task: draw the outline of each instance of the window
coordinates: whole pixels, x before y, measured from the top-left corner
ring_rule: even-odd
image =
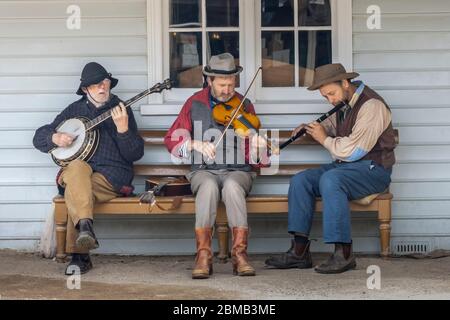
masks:
[[[168,0],[169,18],[168,35],[169,39],[169,73],[175,88],[201,88],[203,83],[202,69],[212,55],[230,51],[239,64],[239,0]]]
[[[201,87],[203,83],[202,69],[212,55],[227,52],[233,53],[237,63],[243,66],[244,70],[240,77],[241,86],[239,92],[244,93],[250,80],[259,66],[263,66],[263,71],[249,97],[254,101],[289,101],[317,99],[317,96],[306,90],[313,80],[313,71],[316,66],[338,61],[351,70],[352,40],[351,0],[151,0],[147,0],[149,21],[149,82],[154,83],[170,76],[174,83],[174,89],[164,92],[164,98],[151,97],[150,103],[160,103],[177,104],[181,103]]]
[[[261,64],[263,68],[262,87],[290,87],[309,86],[313,81],[313,71],[316,67],[332,62],[332,39],[331,8],[329,0],[261,0],[260,4],[261,48]]]

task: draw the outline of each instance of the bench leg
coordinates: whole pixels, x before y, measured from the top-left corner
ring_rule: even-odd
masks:
[[[229,230],[228,225],[225,208],[220,204],[218,208],[218,211],[216,219],[216,226],[218,238],[219,248],[218,258],[221,263],[226,263],[229,256]]]
[[[391,220],[391,200],[380,200],[379,207],[378,218],[380,225],[379,227],[380,231],[380,254],[382,258],[387,258],[390,254],[390,242]]]
[[[64,263],[66,258],[66,244],[67,226],[67,222],[68,216],[66,207],[58,206],[55,209],[55,213],[56,235],[56,259],[58,263]]]

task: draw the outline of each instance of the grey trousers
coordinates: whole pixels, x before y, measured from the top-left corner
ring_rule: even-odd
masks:
[[[195,196],[196,224],[196,228],[212,227],[214,225],[216,218],[218,203],[220,199],[224,202],[226,209],[228,223],[230,228],[237,227],[248,227],[247,216],[246,197],[250,191],[256,174],[252,172],[220,170],[199,170],[188,173],[185,177],[190,181],[192,191]]]

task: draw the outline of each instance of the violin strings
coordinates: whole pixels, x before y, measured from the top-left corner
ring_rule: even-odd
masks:
[[[240,104],[234,113],[232,117],[222,133],[219,139],[215,145],[215,149],[219,145],[230,126],[236,117],[246,98],[249,93],[250,90],[259,73],[262,69],[262,67],[259,67],[244,95],[242,100]]]

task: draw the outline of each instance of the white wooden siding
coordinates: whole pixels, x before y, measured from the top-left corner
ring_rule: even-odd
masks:
[[[100,61],[120,80],[116,93],[126,99],[148,86],[146,0],[128,1],[78,1],[83,15],[82,30],[70,31],[65,28],[66,10],[69,1],[0,1],[0,186],[0,248],[35,250],[43,222],[51,207],[51,199],[56,192],[54,179],[57,169],[48,157],[33,149],[31,139],[37,127],[52,120],[57,113],[78,97],[73,93],[79,82],[79,72],[87,61]],[[380,93],[392,107],[394,126],[400,130],[400,144],[396,150],[397,159],[391,189],[394,194],[392,233],[392,241],[426,240],[435,248],[450,249],[450,102],[450,3],[446,0],[353,0],[353,56],[354,70],[361,73],[361,79]],[[129,254],[172,254],[193,252],[193,217],[158,217],[102,216],[95,219],[101,246],[98,252]],[[285,250],[288,243],[286,216],[250,216],[250,222],[252,233],[250,252],[267,252]],[[277,112],[270,112],[270,105],[257,105],[262,114],[261,119],[266,128],[292,128],[299,123],[313,120],[328,107],[318,95],[314,103],[323,104],[312,107],[310,98],[279,107]],[[357,251],[371,252],[379,251],[377,222],[375,214],[352,214],[353,237]],[[329,161],[329,154],[318,146],[291,146],[280,156],[284,163],[312,163]],[[139,128],[156,129],[167,128],[174,120],[173,110],[149,116],[147,107],[134,106]],[[251,193],[287,193],[288,178],[259,177]],[[146,147],[145,157],[138,163],[169,163],[171,158],[163,146]],[[366,29],[367,6],[380,5],[382,13],[382,30]],[[316,251],[330,250],[328,246],[321,244],[321,214],[314,219],[312,237],[320,240],[312,245]],[[143,190],[143,180],[139,177],[135,182],[138,192]]]
[[[0,1],[0,116],[2,120],[0,126],[0,248],[12,248],[24,250],[36,250],[44,219],[52,209],[51,200],[56,193],[54,180],[57,169],[48,156],[35,150],[32,145],[32,138],[36,128],[53,120],[56,114],[78,98],[74,93],[79,83],[81,69],[87,62],[96,61],[101,63],[120,80],[115,92],[123,98],[131,97],[147,87],[146,0],[92,1],[82,0],[75,3],[81,7],[81,30],[70,30],[66,29],[67,8],[73,1]],[[135,114],[141,124],[139,112]]]
[[[393,112],[393,123],[400,133],[400,144],[396,151],[398,161],[394,168],[391,190],[394,195],[392,233],[393,243],[404,241],[429,241],[431,248],[450,248],[450,116],[450,103],[448,99],[450,92],[450,15],[450,2],[443,0],[424,1],[412,0],[353,0],[354,21],[353,28],[354,68],[368,84],[381,89],[381,93],[391,105]],[[382,30],[370,30],[366,28],[367,6],[376,4],[380,6],[382,14]]]

